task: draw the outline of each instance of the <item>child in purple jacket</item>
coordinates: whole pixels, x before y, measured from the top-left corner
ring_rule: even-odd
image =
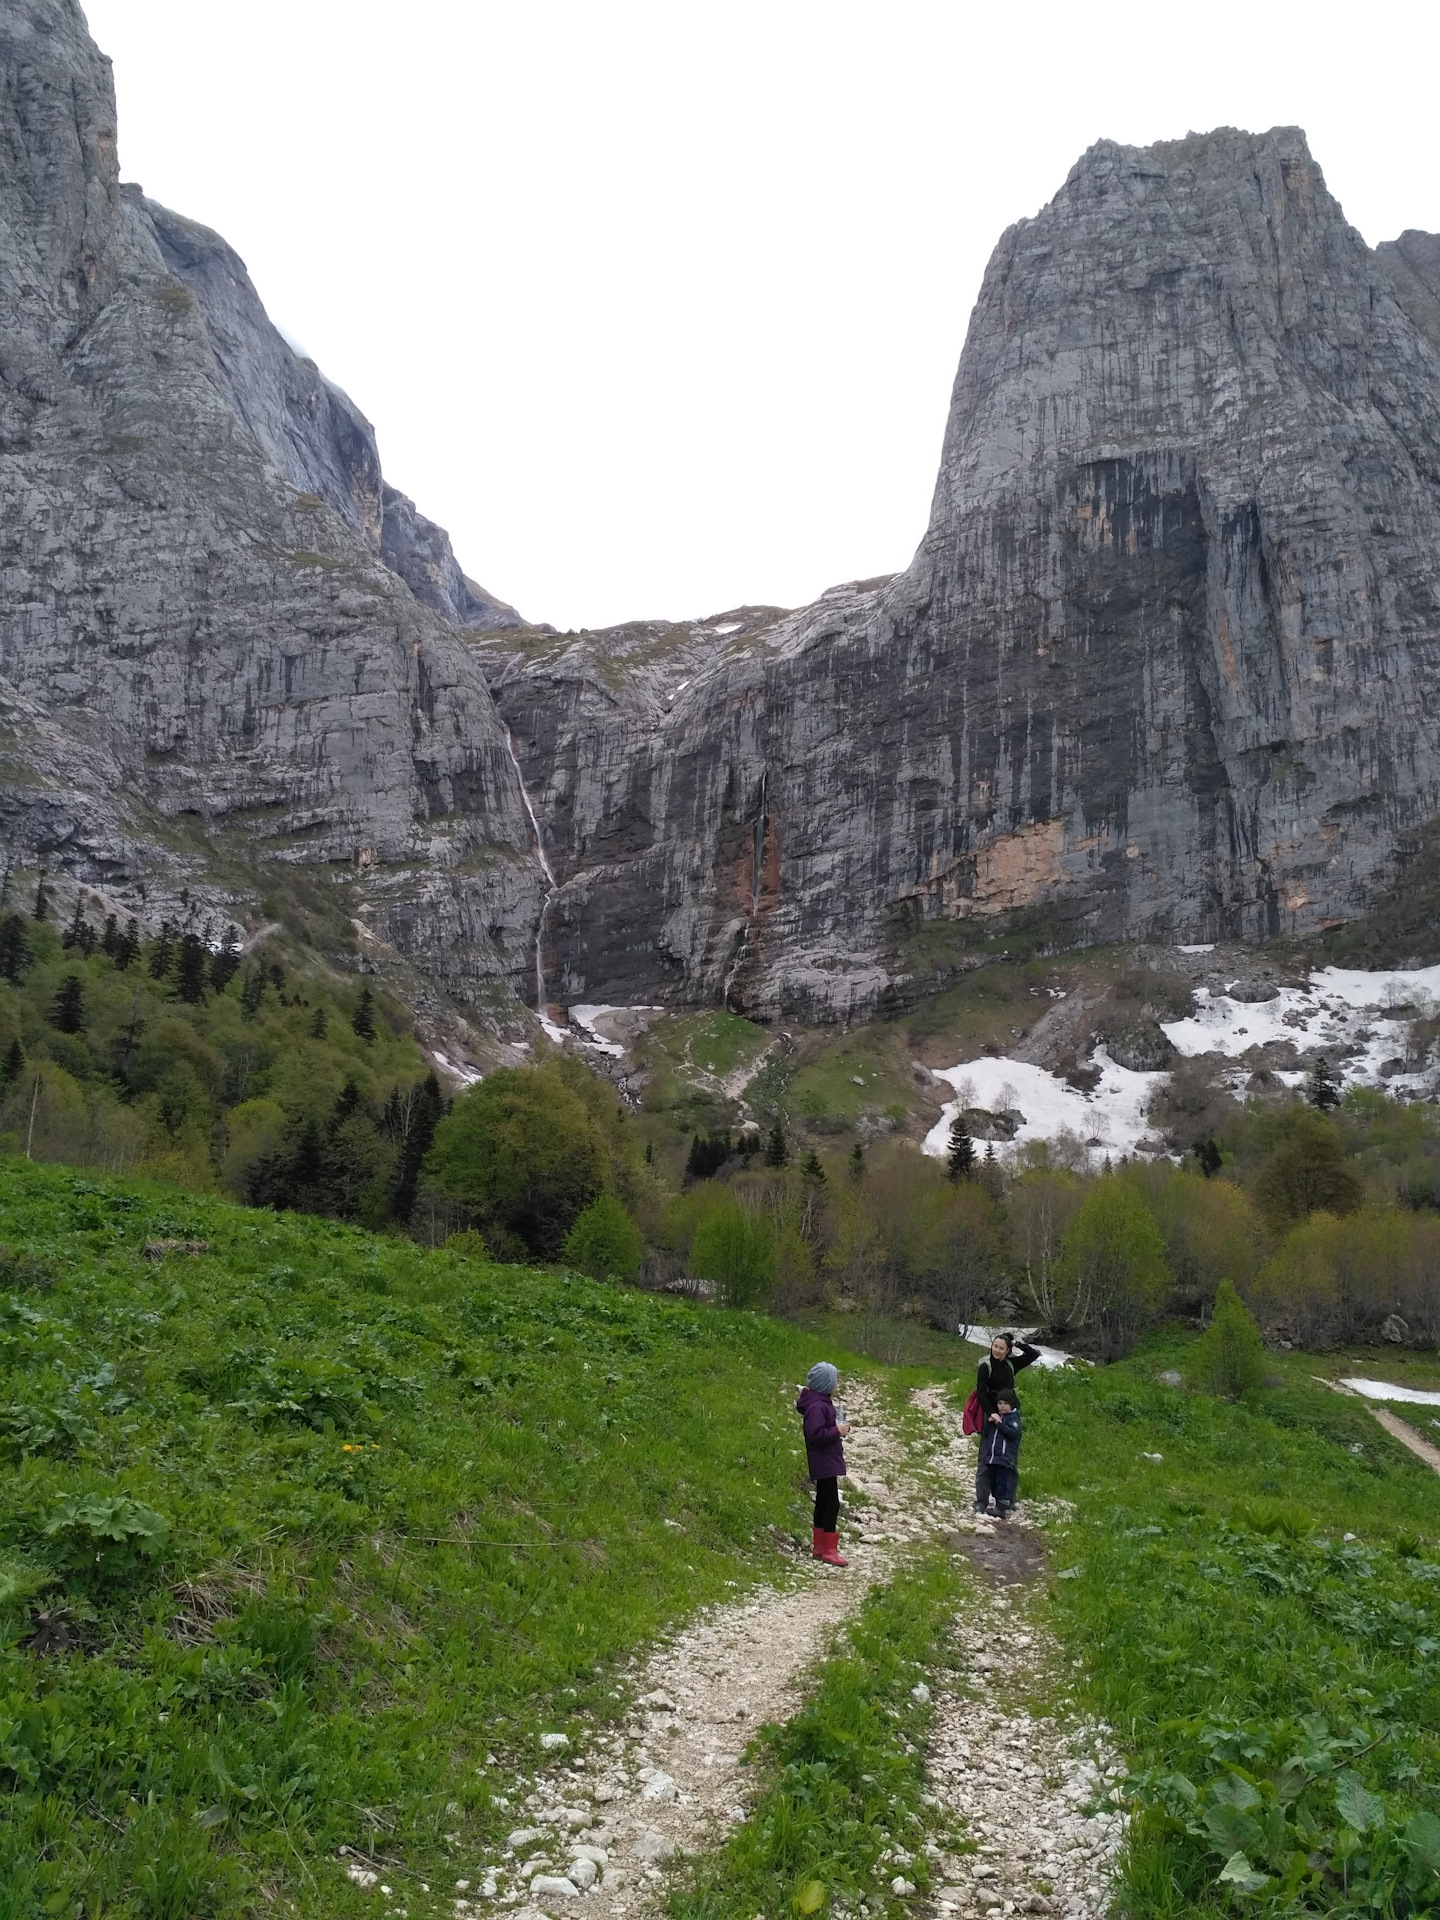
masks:
[[[806,1386],[796,1400],[796,1409],[802,1419],[809,1477],[815,1484],[812,1557],[841,1568],[848,1564],[838,1552],[839,1478],[847,1472],[842,1440],[849,1431],[849,1423],[838,1422],[833,1397],[839,1381],[838,1371],[831,1363],[819,1362],[809,1370]]]

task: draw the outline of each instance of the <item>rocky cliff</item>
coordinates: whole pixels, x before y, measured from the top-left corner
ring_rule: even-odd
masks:
[[[7,0],[0,17],[0,730],[0,831],[13,858],[45,861],[124,900],[173,901],[180,889],[235,914],[300,880],[334,901],[343,934],[357,917],[377,952],[387,943],[421,962],[430,980],[467,1000],[509,1001],[512,984],[528,989],[541,882],[519,784],[481,667],[451,625],[518,622],[518,615],[463,577],[444,534],[383,480],[373,432],[361,413],[271,328],[240,260],[218,237],[119,185],[112,80],[73,0]]]
[[[914,991],[1003,929],[1060,943],[1135,938],[1189,941],[1307,931],[1363,911],[1408,833],[1440,812],[1440,372],[1435,240],[1415,233],[1374,254],[1346,223],[1297,129],[1256,136],[1227,129],[1139,151],[1102,141],[1084,156],[1049,206],[1004,234],[989,265],[959,366],[929,528],[905,574],[834,591],[796,614],[744,613],[686,628],[485,640],[497,702],[511,726],[559,882],[545,925],[558,999],[720,999],[762,1013],[848,1014]]]

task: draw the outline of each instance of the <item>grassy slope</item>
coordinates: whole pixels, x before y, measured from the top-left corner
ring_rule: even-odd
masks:
[[[792,1524],[800,1464],[787,1385],[812,1357],[810,1338],[774,1321],[705,1311],[550,1273],[487,1267],[301,1216],[272,1216],[158,1188],[10,1162],[0,1176],[0,1397],[11,1462],[0,1499],[0,1710],[0,1782],[14,1791],[0,1833],[0,1916],[137,1911],[168,1920],[200,1910],[237,1911],[266,1889],[317,1915],[361,1908],[334,1856],[340,1843],[361,1843],[444,1883],[447,1863],[506,1820],[490,1796],[567,1714],[614,1711],[612,1663],[667,1622],[746,1578],[770,1526]],[[46,1532],[71,1495],[137,1500],[171,1521],[156,1556],[115,1574],[62,1563],[81,1535]],[[152,1235],[204,1237],[210,1253],[147,1261],[141,1244]],[[25,1644],[37,1607],[71,1649],[42,1656]]]
[[[1127,1908],[1136,1917],[1231,1911],[1234,1897],[1216,1878],[1242,1852],[1258,1882],[1245,1909],[1265,1913],[1432,1910],[1440,1885],[1423,1852],[1440,1834],[1412,1817],[1440,1813],[1440,1480],[1379,1429],[1363,1407],[1310,1382],[1308,1355],[1286,1362],[1284,1384],[1240,1408],[1157,1383],[1156,1372],[1182,1355],[1158,1342],[1141,1357],[1100,1373],[1028,1376],[1025,1493],[1074,1501],[1074,1516],[1056,1532],[1054,1606],[1061,1637],[1084,1667],[1089,1705],[1120,1730],[1148,1801],[1131,1850]],[[1371,1812],[1376,1824],[1364,1834],[1346,1823],[1344,1808]],[[1379,1798],[1356,1801],[1346,1777]]]

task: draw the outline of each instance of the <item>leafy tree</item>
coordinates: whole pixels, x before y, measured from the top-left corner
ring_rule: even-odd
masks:
[[[1266,1354],[1258,1325],[1242,1301],[1229,1278],[1220,1280],[1209,1327],[1188,1353],[1185,1370],[1192,1384],[1204,1391],[1235,1400],[1262,1385],[1266,1371]]]
[[[762,1214],[748,1212],[732,1199],[725,1200],[699,1224],[691,1244],[689,1263],[691,1274],[714,1285],[721,1303],[732,1308],[754,1306],[765,1296],[775,1281],[775,1236],[770,1221]]]
[[[957,1110],[949,1131],[947,1158],[948,1175],[952,1181],[969,1178],[974,1173],[976,1156],[972,1138],[962,1112]]]
[[[1162,1304],[1170,1282],[1161,1235],[1137,1185],[1123,1176],[1108,1175],[1094,1181],[1064,1236],[1056,1269],[1064,1324],[1092,1329],[1105,1358],[1125,1352],[1142,1325]]]
[[[774,1118],[767,1137],[765,1153],[765,1164],[772,1168],[783,1168],[789,1161],[789,1148],[782,1120],[778,1114]]]
[[[373,1042],[376,1036],[376,1027],[374,1015],[374,999],[371,991],[367,985],[362,990],[351,1024],[353,1032],[367,1044]]]
[[[1342,1096],[1341,1089],[1325,1058],[1321,1056],[1316,1060],[1306,1081],[1305,1092],[1306,1101],[1319,1112],[1328,1113],[1340,1104]]]
[[[79,975],[71,974],[65,978],[55,998],[50,1015],[50,1022],[61,1032],[67,1034],[78,1034],[83,1030],[85,1023],[83,991],[83,985]]]
[[[1341,1216],[1357,1211],[1364,1199],[1364,1185],[1359,1175],[1347,1161],[1342,1140],[1329,1116],[1308,1106],[1295,1103],[1278,1117],[1279,1141],[1257,1173],[1253,1187],[1255,1201],[1271,1226],[1279,1233],[1318,1210]]]
[[[488,1243],[500,1258],[529,1254],[548,1260],[558,1256],[571,1224],[606,1185],[609,1159],[605,1139],[582,1099],[567,1086],[557,1066],[528,1069],[500,1069],[462,1095],[435,1129],[434,1141],[421,1170],[421,1184],[472,1209]]]
[[[30,961],[31,953],[25,922],[17,915],[11,914],[0,925],[0,974],[14,986],[22,982]]]
[[[644,1252],[643,1236],[619,1200],[609,1193],[602,1193],[578,1217],[566,1237],[562,1256],[569,1265],[597,1280],[631,1281],[638,1273]]]
[[[206,993],[209,955],[202,939],[193,931],[187,931],[180,941],[176,971],[176,991],[179,998],[188,1004],[197,1005],[203,1004]]]

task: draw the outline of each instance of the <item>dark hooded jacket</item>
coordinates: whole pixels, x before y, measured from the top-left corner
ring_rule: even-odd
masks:
[[[1024,1341],[1018,1341],[1007,1359],[999,1360],[988,1354],[978,1363],[976,1391],[984,1419],[987,1424],[990,1414],[997,1411],[997,1401],[1002,1396],[1015,1400],[1015,1374],[1040,1358],[1040,1349]]]
[[[986,1424],[981,1455],[985,1465],[1018,1468],[1021,1439],[1021,1421],[1018,1407],[1012,1407],[1011,1411],[1001,1416],[998,1424]]]
[[[801,1392],[795,1404],[802,1419],[809,1477],[813,1480],[845,1476],[847,1469],[832,1398],[807,1386]]]

